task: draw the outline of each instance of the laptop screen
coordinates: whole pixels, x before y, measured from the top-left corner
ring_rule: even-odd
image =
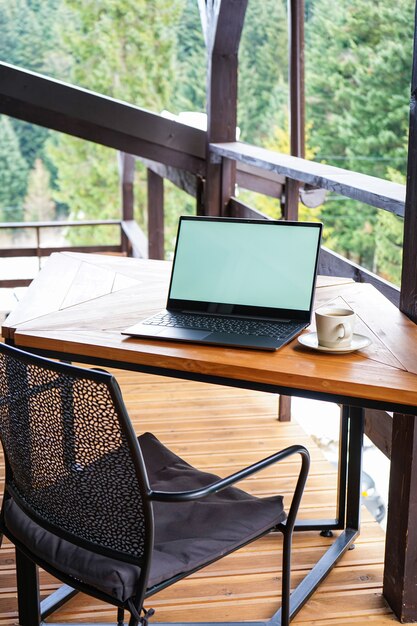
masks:
[[[227,314],[261,315],[275,317],[287,316],[297,319],[309,319],[312,303],[321,233],[321,224],[311,223],[240,219],[181,217],[180,222],[167,308]]]

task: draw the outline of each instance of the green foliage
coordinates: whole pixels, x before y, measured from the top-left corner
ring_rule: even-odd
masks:
[[[390,213],[383,211],[379,211],[376,229],[376,249],[375,253],[378,272],[381,276],[397,285],[400,285],[401,279],[401,267],[404,220]]]
[[[313,122],[312,142],[318,149],[317,158],[341,163],[348,168],[378,176],[385,176],[387,163],[404,172],[406,161],[404,146],[407,138],[408,120],[409,86],[411,72],[413,29],[413,3],[409,0],[385,0],[371,3],[364,0],[341,0],[337,3],[327,0],[316,0],[312,17],[307,30],[307,68],[308,114]]]
[[[50,181],[50,175],[44,164],[40,159],[36,159],[34,168],[29,175],[29,180],[27,194],[24,204],[24,213],[25,221],[52,221],[55,217],[55,203],[51,200]]]
[[[120,195],[117,156],[117,152],[108,148],[96,144],[92,144],[76,138],[64,136],[59,136],[57,141],[48,143],[48,156],[57,166],[57,188],[53,193],[53,199],[67,205],[71,208],[70,216],[72,220],[95,219],[111,219],[120,218]],[[69,236],[70,242],[82,245],[114,242],[114,237],[109,229],[101,231],[93,227],[88,227],[77,230],[69,230]]]
[[[43,54],[45,46],[42,29],[35,12],[30,9],[27,0],[0,0],[0,26],[2,34],[0,41],[0,59],[9,63],[37,71],[42,71],[42,66]]]
[[[376,238],[376,263],[379,275],[399,286],[401,281],[402,257],[402,249],[404,230],[404,220],[392,214],[379,210],[376,228],[377,233]],[[405,184],[406,180],[405,176],[393,168],[389,167],[387,173],[388,179],[401,184]]]
[[[181,5],[180,0],[156,0],[152,3],[145,0],[83,0],[66,0],[67,5],[72,11],[70,23],[61,24],[61,35],[63,42],[73,61],[72,79],[76,84],[154,111],[159,111],[169,104],[173,76],[175,72],[175,25],[179,17]]]
[[[241,129],[241,140],[262,145],[269,136],[274,125],[283,125],[288,97],[287,80],[288,67],[287,54],[288,39],[287,34],[287,20],[284,0],[263,0],[249,2],[242,37],[239,54],[239,93],[238,124]]]
[[[177,113],[181,111],[193,111],[204,112],[206,108],[206,51],[197,2],[193,0],[185,0],[177,31],[177,69],[175,80],[177,86],[173,98],[173,110]]]
[[[23,213],[22,199],[26,195],[28,169],[27,165],[21,154],[18,140],[10,120],[4,116],[0,116],[0,221],[22,221]]]
[[[306,59],[307,63],[306,82],[308,92],[307,105],[308,119],[312,122],[311,141],[317,153],[316,159],[346,168],[387,179],[389,165],[404,173],[406,167],[409,89],[411,70],[414,8],[411,0],[381,0],[374,2],[363,0],[315,0],[308,5],[310,19],[307,25]],[[331,247],[375,271],[382,257],[381,250],[386,243],[377,239],[392,226],[392,218],[379,218],[381,211],[344,199],[337,198],[328,200],[321,213],[330,237],[326,243]],[[385,264],[384,272],[391,280],[395,279],[396,269],[391,275]]]
[[[60,51],[59,41],[56,36],[56,24],[63,12],[61,0],[0,0],[0,60],[15,65],[37,72],[55,74],[68,63],[64,58]],[[50,133],[48,129],[11,118],[11,123],[18,139],[21,154],[27,165],[25,169],[26,175],[34,167],[36,158],[41,158],[45,163],[44,146]],[[14,198],[14,204],[21,206],[24,201],[24,195],[28,181],[26,179],[26,184],[18,187],[22,195]],[[5,167],[13,167],[11,163]]]
[[[175,46],[175,25],[179,18],[183,1],[159,0],[151,3],[144,0],[107,0],[93,1],[67,0],[67,5],[72,13],[70,23],[61,24],[61,35],[67,53],[73,60],[71,81],[84,87],[158,112],[169,107],[173,90],[173,77],[176,69]],[[69,206],[73,218],[92,218],[103,219],[120,217],[120,204],[117,153],[113,150],[64,136],[58,136],[48,150],[48,154],[57,169],[57,190],[54,195],[55,199]],[[144,227],[144,178],[138,168],[135,184],[136,216],[140,224]]]

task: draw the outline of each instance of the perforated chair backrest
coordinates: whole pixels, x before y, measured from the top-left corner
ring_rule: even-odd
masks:
[[[149,505],[143,495],[146,488],[146,476],[135,436],[113,377],[106,373],[78,368],[29,355],[0,343],[0,434],[6,457],[6,489],[34,520],[50,530],[89,549],[125,560],[142,560],[146,551],[146,533],[150,531]]]

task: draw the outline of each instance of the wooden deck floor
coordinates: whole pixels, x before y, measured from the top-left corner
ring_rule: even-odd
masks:
[[[277,396],[116,371],[131,416],[138,433],[149,430],[187,460],[201,468],[208,468],[223,476],[294,442],[304,443],[312,453],[312,467],[303,503],[302,516],[325,517],[332,514],[336,490],[336,471],[323,457],[321,452],[296,423],[277,423]],[[149,603],[157,612],[151,623],[159,621],[216,621],[266,619],[274,613],[279,605],[281,536],[270,535],[155,596]],[[354,550],[348,552],[294,620],[293,624],[322,626],[353,625],[374,623],[383,626],[396,621],[381,595],[384,532],[364,509],[362,531]],[[17,623],[13,548],[5,542],[0,552],[0,626]],[[115,609],[79,594],[52,616],[48,621],[116,621]],[[289,493],[294,486],[297,462],[288,461],[281,464],[280,469],[270,469],[241,485],[256,494]],[[293,583],[302,578],[331,541],[313,532],[295,535]],[[59,584],[48,575],[41,573],[42,593],[47,594]]]

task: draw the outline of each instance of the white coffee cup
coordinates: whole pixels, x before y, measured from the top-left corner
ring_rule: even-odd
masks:
[[[332,307],[324,307],[315,312],[318,342],[320,346],[331,348],[345,347],[351,344],[356,316],[354,311],[348,308]]]

